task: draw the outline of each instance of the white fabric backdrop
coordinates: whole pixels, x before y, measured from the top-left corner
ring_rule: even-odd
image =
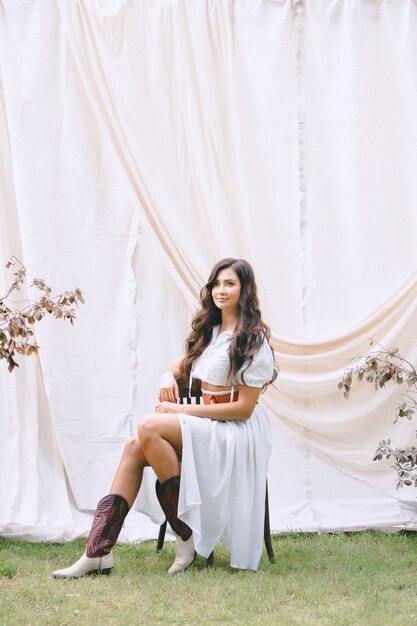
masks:
[[[226,255],[246,257],[255,267],[264,315],[272,330],[281,373],[275,387],[263,397],[273,419],[274,453],[269,467],[272,530],[324,530],[386,527],[417,516],[413,489],[395,492],[395,477],[389,463],[372,463],[373,452],[380,438],[391,435],[396,444],[414,441],[414,423],[392,424],[397,389],[376,393],[364,386],[356,388],[347,403],[337,390],[337,382],[348,359],[368,349],[371,335],[387,346],[398,346],[406,357],[417,362],[413,317],[417,308],[417,182],[417,73],[417,12],[413,0],[296,0],[79,0],[0,1],[0,166],[0,260],[15,254],[58,290],[80,285],[87,297],[73,329],[58,321],[43,321],[36,330],[42,349],[39,362],[27,360],[16,373],[0,369],[0,502],[0,534],[9,537],[63,540],[86,534],[97,499],[106,493],[125,440],[153,405],[160,371],[179,356],[200,287],[214,262]],[[153,537],[158,529],[137,512],[131,512],[123,537],[133,539]],[[9,276],[0,270],[0,293],[4,292]]]

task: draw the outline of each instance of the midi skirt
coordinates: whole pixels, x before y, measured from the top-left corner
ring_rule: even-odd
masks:
[[[257,570],[262,553],[264,524],[266,477],[272,445],[272,434],[268,414],[261,405],[257,404],[251,417],[246,420],[222,421],[188,415],[179,414],[183,444],[178,517],[189,525],[193,532],[196,552],[207,558],[219,540],[224,542],[230,553],[230,566],[236,568]]]

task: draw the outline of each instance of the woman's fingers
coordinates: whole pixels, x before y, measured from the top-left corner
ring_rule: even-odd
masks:
[[[159,390],[158,394],[158,398],[159,402],[167,401],[170,402],[176,402],[179,398],[178,387],[175,383],[175,386],[173,385],[169,387],[161,387]]]
[[[176,401],[174,388],[172,387],[161,387],[158,394],[158,398],[159,402],[174,402]],[[177,388],[177,395],[178,393],[178,386]]]
[[[175,377],[171,371],[167,371],[162,374],[161,379],[160,386],[158,394],[158,398],[159,402],[175,402],[179,399],[178,386]]]
[[[155,406],[155,409],[156,413],[174,413],[178,412],[178,406],[176,403],[166,402],[168,401],[164,401],[159,403]]]

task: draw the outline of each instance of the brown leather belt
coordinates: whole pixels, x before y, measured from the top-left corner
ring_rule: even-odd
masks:
[[[231,392],[219,394],[217,394],[212,390],[207,388],[204,384],[200,385],[205,392],[202,396],[204,404],[208,404],[227,403],[231,402]],[[233,395],[233,402],[238,401],[239,392],[236,388]],[[214,393],[210,393],[211,390]]]

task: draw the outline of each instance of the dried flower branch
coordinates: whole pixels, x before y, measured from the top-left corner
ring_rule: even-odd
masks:
[[[16,304],[10,300],[10,295],[15,291],[19,291],[22,284],[26,282],[28,274],[25,267],[16,257],[12,257],[6,265],[6,269],[12,268],[14,277],[7,291],[0,299],[0,359],[7,360],[9,372],[19,365],[15,360],[15,353],[27,356],[38,352],[39,347],[36,342],[32,328],[35,323],[40,321],[47,314],[53,315],[57,319],[68,319],[72,325],[76,315],[75,305],[78,309],[78,303],[84,303],[83,292],[78,288],[56,296],[51,296],[52,290],[42,278],[34,277],[29,287],[33,287],[39,290],[42,294],[38,299],[19,301],[28,303],[23,309],[15,308],[10,308],[9,303]]]
[[[354,379],[358,382],[364,381],[374,385],[375,390],[384,388],[387,383],[394,383],[400,385],[406,384],[408,388],[401,396],[401,400],[397,405],[394,423],[398,422],[398,417],[406,417],[409,421],[417,411],[417,371],[411,363],[400,356],[398,349],[388,350],[372,339],[369,345],[378,347],[368,355],[357,357],[351,360],[345,370],[343,376],[338,385],[338,389],[343,391],[344,398],[348,399]],[[375,452],[373,460],[380,460],[393,457],[394,463],[393,468],[397,473],[397,489],[403,486],[417,486],[417,450],[414,446],[406,448],[392,448],[390,439],[380,442]]]

